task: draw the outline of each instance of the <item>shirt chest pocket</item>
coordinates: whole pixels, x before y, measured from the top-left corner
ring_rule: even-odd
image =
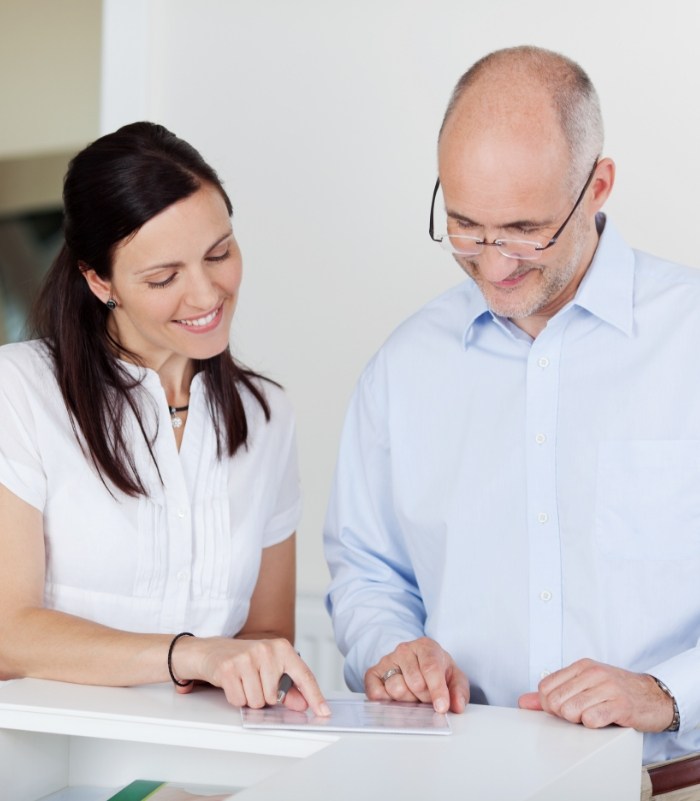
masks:
[[[700,440],[684,441],[603,441],[599,447],[595,510],[595,534],[598,547],[605,555],[618,558],[644,560],[648,559],[665,560],[700,558]]]

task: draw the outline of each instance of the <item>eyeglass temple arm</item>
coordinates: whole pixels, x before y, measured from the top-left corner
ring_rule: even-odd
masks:
[[[440,179],[438,175],[432,195],[429,223],[429,234],[431,239],[436,242],[440,242],[441,240],[435,238],[434,233],[434,207],[435,201],[440,185]]]
[[[593,179],[596,169],[598,165],[600,156],[596,157],[596,158],[588,178],[579,195],[574,205],[569,214],[557,231],[545,246],[543,246],[537,249],[541,251],[554,245],[572,217],[582,200]]]

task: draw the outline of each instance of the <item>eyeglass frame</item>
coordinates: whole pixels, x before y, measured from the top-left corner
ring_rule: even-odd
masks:
[[[496,239],[490,242],[472,237],[465,237],[475,242],[481,249],[478,254],[460,254],[476,256],[481,255],[484,246],[492,246],[499,247],[505,242],[518,242],[534,245],[536,251],[541,252],[555,245],[580,204],[593,179],[600,157],[597,156],[588,177],[572,209],[560,227],[544,246],[530,240]],[[429,225],[429,233],[431,240],[442,245],[445,236],[449,237],[449,233],[437,239],[434,234],[434,209],[435,201],[440,185],[440,177],[438,176],[432,195]],[[519,258],[505,254],[501,254],[508,258]],[[458,251],[453,251],[453,255],[460,255]]]

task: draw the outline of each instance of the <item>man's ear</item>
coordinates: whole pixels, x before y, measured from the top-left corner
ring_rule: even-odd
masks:
[[[90,268],[85,262],[79,262],[79,267],[84,278],[90,290],[102,303],[106,303],[112,296],[111,282],[98,276],[94,269]]]
[[[589,211],[594,215],[599,211],[607,200],[613,188],[615,177],[615,165],[611,158],[604,158],[597,164],[595,175],[591,184],[592,190],[589,196]]]

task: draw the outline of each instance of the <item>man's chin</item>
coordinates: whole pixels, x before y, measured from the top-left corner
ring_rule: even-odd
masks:
[[[511,319],[515,321],[524,319],[536,313],[540,307],[540,304],[532,303],[507,303],[499,302],[487,297],[486,300],[490,311],[495,315],[499,317]]]

